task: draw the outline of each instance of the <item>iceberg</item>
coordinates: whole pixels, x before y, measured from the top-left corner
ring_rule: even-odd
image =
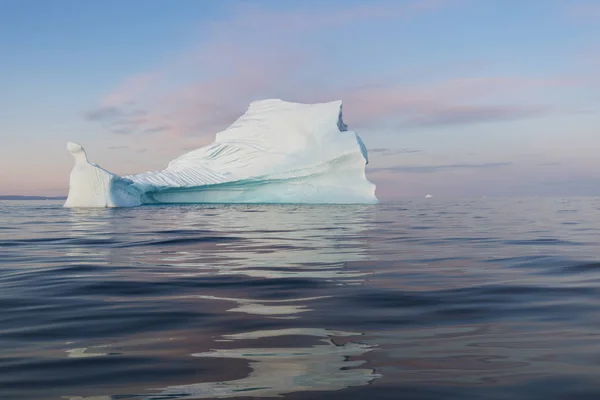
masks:
[[[148,204],[189,203],[255,203],[372,204],[378,202],[375,192],[375,185],[366,179],[365,170],[368,160],[368,151],[361,138],[347,127],[342,118],[342,101],[313,104],[286,102],[276,98],[252,102],[247,111],[230,126],[217,134],[214,143],[182,155],[169,163],[166,169],[125,176],[116,175],[89,161],[82,145],[70,142],[66,145],[74,160],[74,166],[70,174],[69,193],[64,207],[130,207]]]

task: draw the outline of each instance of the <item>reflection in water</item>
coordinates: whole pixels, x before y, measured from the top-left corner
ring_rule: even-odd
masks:
[[[57,206],[0,205],[0,279],[0,399],[151,400],[263,396],[362,398],[537,400],[600,398],[598,303],[600,227],[600,200],[582,200],[565,205],[554,201],[425,202],[372,207],[182,206],[111,210],[67,210]]]
[[[346,263],[368,259],[364,232],[374,219],[370,208],[357,207],[355,212],[331,207],[309,209],[281,207],[258,206],[253,209],[234,207],[192,210],[181,215],[178,220],[170,220],[170,228],[163,231],[168,235],[169,230],[177,229],[176,236],[188,239],[173,244],[170,252],[149,254],[153,249],[139,249],[142,257],[157,256],[164,263],[174,267],[192,270],[202,274],[237,275],[241,274],[255,278],[311,278],[330,279],[362,277],[365,273],[345,271]],[[216,236],[220,239],[212,240]]]
[[[71,400],[111,400],[111,397],[107,396],[100,396],[82,397],[78,396],[72,397],[63,396],[62,398],[64,399]]]
[[[152,297],[136,299],[136,304],[157,308],[157,301],[192,308],[225,309],[222,313],[232,315],[228,320],[255,318],[254,326],[260,325],[260,320],[301,323],[303,316],[310,312],[318,312],[317,302],[336,296],[331,290],[321,291],[320,286],[332,287],[362,284],[371,273],[348,267],[348,263],[368,260],[366,233],[374,219],[373,208],[361,206],[332,207],[222,206],[195,207],[178,209],[158,207],[135,210],[105,210],[98,214],[96,210],[70,211],[71,236],[83,241],[93,234],[113,244],[94,250],[85,245],[80,249],[71,249],[70,257],[98,257],[113,265],[134,266],[105,276],[106,284],[116,286],[119,281],[143,286],[158,282],[157,290],[172,281],[177,288],[180,282],[209,282],[196,291],[184,293],[152,293]],[[184,399],[237,397],[241,396],[268,397],[299,391],[329,391],[367,384],[381,376],[370,368],[360,368],[366,362],[357,358],[373,350],[374,346],[346,340],[337,344],[335,338],[356,336],[362,334],[318,328],[301,328],[297,327],[229,334],[228,329],[236,328],[235,322],[231,327],[221,325],[218,338],[211,337],[211,344],[227,347],[191,355],[202,365],[209,359],[247,360],[251,373],[242,379],[188,384],[170,385],[149,396],[138,394],[130,396],[151,399]],[[67,351],[68,358],[83,358],[116,354],[95,353],[81,346]],[[115,296],[110,300],[117,303],[130,301],[127,296]],[[201,331],[188,330],[180,333],[186,336],[197,336]],[[272,342],[278,338],[287,338],[281,348]],[[149,230],[145,218],[151,218],[154,230]],[[304,344],[315,337],[320,339],[316,344]],[[117,394],[110,399],[127,398]],[[262,282],[278,280],[276,285]],[[245,283],[258,282],[258,287]],[[121,340],[119,348],[127,348]]]
[[[82,246],[68,246],[69,261],[76,262],[83,258],[92,259],[100,264],[116,264],[136,267],[136,277],[150,272],[152,278],[189,278],[220,275],[225,276],[244,275],[253,278],[277,279],[288,278],[323,279],[345,285],[360,284],[371,272],[346,270],[348,262],[369,261],[365,232],[374,228],[375,208],[371,206],[323,207],[301,206],[242,206],[186,206],[174,214],[173,208],[153,207],[136,209],[82,210],[68,209],[69,237],[81,240]],[[152,266],[160,266],[160,274],[156,268],[147,269]],[[148,230],[149,218],[153,229]],[[89,246],[95,242],[98,246]]]
[[[199,298],[214,300],[219,300],[239,303],[237,307],[226,310],[228,311],[267,316],[271,318],[283,318],[290,319],[299,317],[288,315],[311,311],[313,310],[304,305],[288,304],[291,303],[296,303],[304,301],[309,301],[323,299],[331,296],[323,296],[307,298],[276,300],[261,300],[249,299],[223,298],[212,296],[196,296]]]
[[[88,351],[88,348],[77,348],[73,349],[70,349],[66,350],[67,355],[68,353],[68,358],[81,358],[96,357],[105,356],[108,354],[106,353],[92,353]]]
[[[66,261],[71,264],[76,264],[82,262],[93,262],[98,265],[110,265],[112,261],[110,248],[101,245],[105,243],[110,243],[114,240],[113,233],[115,225],[115,221],[111,218],[107,218],[105,210],[99,209],[71,209],[65,216],[69,226],[66,232],[68,236],[73,242],[82,244],[78,246],[68,246],[65,251]],[[95,246],[90,246],[90,244],[98,244]]]
[[[222,382],[210,382],[167,387],[158,394],[147,397],[147,399],[180,398],[190,399],[238,397],[242,395],[256,397],[277,397],[283,394],[299,391],[332,391],[354,386],[365,385],[380,377],[373,369],[357,368],[364,364],[364,360],[353,360],[349,358],[360,356],[372,350],[373,346],[351,342],[339,345],[334,342],[333,337],[354,336],[360,334],[322,329],[286,329],[282,330],[260,331],[231,335],[222,335],[227,340],[252,340],[293,335],[321,337],[320,343],[309,347],[283,348],[241,348],[214,350],[209,352],[192,354],[196,357],[231,358],[249,360],[252,371],[246,378]]]

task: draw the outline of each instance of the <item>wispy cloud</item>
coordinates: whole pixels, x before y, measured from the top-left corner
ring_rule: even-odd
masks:
[[[549,162],[536,164],[535,166],[540,167],[557,166],[563,164],[560,162],[557,161],[553,162]]]
[[[153,84],[158,82],[161,76],[159,72],[148,72],[130,77],[115,90],[105,97],[102,102],[102,107],[116,107],[128,103],[133,98],[135,98],[149,89]]]
[[[87,119],[101,122],[107,130],[117,134],[160,133],[172,136],[210,137],[235,121],[253,100],[271,97],[304,102],[343,100],[346,122],[354,129],[385,127],[409,129],[423,127],[510,121],[545,115],[557,111],[548,104],[537,104],[523,100],[539,89],[582,84],[579,80],[559,77],[537,78],[512,76],[464,77],[417,85],[401,85],[401,75],[373,84],[367,77],[360,81],[344,78],[345,65],[338,63],[329,46],[318,47],[325,32],[338,33],[348,25],[357,30],[363,24],[382,22],[399,23],[441,10],[456,1],[423,0],[376,2],[328,10],[326,4],[313,10],[273,11],[246,4],[233,9],[229,16],[208,26],[204,32],[208,33],[197,45],[187,49],[164,65],[128,78],[101,101],[98,108],[87,113]]]
[[[369,154],[378,154],[384,156],[389,156],[403,154],[419,153],[423,151],[424,150],[416,149],[401,149],[381,148],[374,148],[368,150]]]
[[[326,64],[327,54],[322,54],[310,44],[322,37],[320,31],[336,31],[343,28],[382,20],[397,23],[442,9],[450,0],[414,0],[410,1],[383,1],[345,7],[341,9],[325,4],[313,10],[302,9],[273,11],[246,4],[234,7],[229,16],[206,27],[199,44],[183,51],[180,55],[153,70],[142,72],[129,78],[102,99],[98,107],[86,113],[87,120],[99,122],[108,130],[116,134],[151,132],[159,131],[171,135],[211,135],[227,126],[240,116],[250,101],[267,97],[278,97],[290,100],[336,100],[342,93],[321,88],[321,80],[313,77],[329,75],[325,71],[314,72]],[[139,107],[147,112],[142,115],[136,114]]]
[[[547,106],[495,106],[472,105],[468,106],[449,106],[445,108],[435,109],[429,110],[420,115],[414,117],[410,117],[401,124],[408,127],[461,125],[478,123],[508,121],[523,119],[543,115],[550,112],[551,108]]]
[[[447,81],[419,86],[379,85],[368,86],[342,93],[349,122],[355,126],[367,126],[387,121],[395,121],[394,126],[411,127],[441,125],[451,125],[514,120],[545,114],[552,108],[547,105],[538,105],[520,104],[513,99],[511,105],[506,99],[526,95],[538,89],[578,85],[582,83],[579,79],[558,77],[545,79],[528,79],[520,77],[474,77],[452,79]]]
[[[101,123],[104,128],[109,131],[116,134],[130,134],[138,132],[150,133],[157,132],[162,132],[168,128],[163,125],[145,127],[145,124],[152,123],[154,118],[146,111],[137,108],[133,102],[130,101],[125,104],[117,106],[102,106],[84,113],[84,116],[87,120]]]
[[[401,173],[432,173],[442,171],[460,169],[489,169],[503,167],[513,165],[513,163],[507,162],[489,162],[491,163],[471,164],[458,164],[436,165],[413,165],[397,166],[378,168],[371,168],[367,170],[372,173],[386,172]]]

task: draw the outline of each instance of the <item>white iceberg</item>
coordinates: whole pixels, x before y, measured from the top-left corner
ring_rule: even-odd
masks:
[[[69,194],[64,207],[128,207],[146,204],[179,203],[310,203],[314,204],[337,203],[377,203],[374,184],[368,181],[365,174],[365,165],[369,163],[367,150],[359,135],[348,130],[342,119],[342,101],[314,104],[301,104],[272,99],[252,102],[247,111],[228,128],[217,134],[214,143],[187,153],[170,162],[165,170],[126,176],[118,176],[88,161],[85,151],[81,145],[69,141],[67,148],[76,161],[71,173]]]

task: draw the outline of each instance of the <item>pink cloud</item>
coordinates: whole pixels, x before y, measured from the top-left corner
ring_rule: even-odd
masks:
[[[336,70],[334,75],[327,71],[326,54],[294,45],[299,35],[313,34],[316,30],[338,28],[342,25],[387,19],[412,18],[419,14],[438,10],[449,1],[426,1],[371,3],[328,12],[321,8],[314,12],[275,12],[244,6],[235,8],[232,16],[209,27],[209,35],[194,48],[188,49],[156,70],[133,76],[108,95],[102,103],[104,108],[95,111],[113,132],[163,133],[169,136],[213,137],[216,132],[225,128],[241,115],[250,101],[270,97],[309,102],[343,100],[345,117],[350,126],[365,127],[390,120],[403,121],[407,126],[463,123],[504,120],[529,117],[547,111],[543,106],[525,104],[514,97],[524,98],[539,89],[579,84],[576,79],[554,78],[545,79],[516,77],[471,77],[451,79],[444,82],[416,85],[400,85],[393,81],[384,81],[377,85],[367,81],[353,83],[353,88],[333,80],[339,76]],[[135,113],[135,107],[143,107],[144,113]]]
[[[577,79],[528,79],[517,77],[461,78],[439,83],[416,86],[381,85],[366,86],[352,90],[327,87],[299,87],[290,82],[289,76],[297,73],[301,66],[294,69],[291,64],[274,62],[266,57],[246,57],[242,68],[232,68],[217,79],[200,81],[155,94],[151,110],[135,119],[135,125],[151,131],[153,127],[164,127],[163,131],[172,136],[211,136],[225,128],[241,115],[250,101],[266,97],[281,97],[291,100],[311,102],[342,99],[347,122],[352,126],[365,127],[387,119],[404,120],[408,126],[453,124],[518,119],[541,114],[549,110],[545,106],[502,102],[503,96],[524,96],[538,89],[580,84]]]
[[[225,127],[243,112],[249,101],[264,97],[283,97],[292,94],[299,98],[300,89],[308,93],[317,89],[303,86],[299,77],[310,69],[303,70],[309,63],[313,66],[321,64],[313,49],[305,49],[294,44],[299,35],[314,34],[317,30],[337,28],[353,24],[384,19],[392,20],[411,17],[438,9],[449,0],[416,0],[407,2],[372,3],[330,10],[325,6],[313,11],[272,11],[245,5],[235,7],[230,17],[212,24],[196,47],[188,49],[156,70],[142,73],[129,78],[104,98],[99,109],[86,113],[89,119],[101,121],[111,132],[120,133],[163,131],[170,135],[211,134]],[[174,84],[183,76],[187,76],[186,82]],[[140,106],[145,113],[136,112]]]
[[[363,126],[375,123],[379,120],[392,117],[408,119],[409,125],[451,124],[521,118],[543,112],[546,107],[507,103],[504,97],[526,96],[536,89],[576,85],[580,83],[577,79],[556,78],[552,79],[529,79],[518,77],[494,77],[478,78],[461,78],[435,84],[428,84],[417,87],[411,86],[370,86],[338,94],[343,98],[347,119],[352,124]]]
[[[133,76],[125,80],[117,89],[113,91],[103,99],[102,104],[104,106],[110,107],[119,106],[132,100],[141,95],[160,79],[160,74],[157,72],[149,72]]]

